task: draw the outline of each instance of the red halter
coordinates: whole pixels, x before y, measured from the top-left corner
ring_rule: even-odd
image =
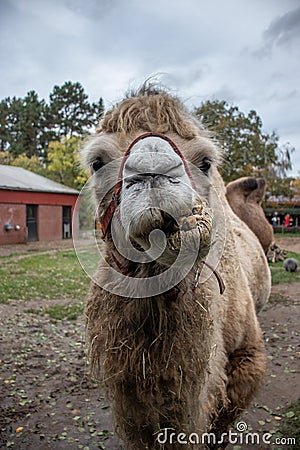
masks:
[[[124,166],[133,146],[139,141],[148,137],[158,137],[168,142],[174,150],[182,160],[186,171],[191,181],[193,189],[197,189],[189,167],[184,156],[180,150],[175,143],[167,136],[163,134],[151,132],[147,132],[140,135],[131,142],[124,154],[119,171],[117,183],[115,187],[111,201],[102,218],[101,224],[102,234],[102,238],[105,237],[117,205],[117,200],[121,190],[122,189],[123,173]]]

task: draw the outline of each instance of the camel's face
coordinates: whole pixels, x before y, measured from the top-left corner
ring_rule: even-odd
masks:
[[[174,142],[162,135],[150,135],[134,141],[124,159],[124,152],[112,137],[100,135],[95,145],[88,148],[86,160],[94,173],[94,186],[98,207],[99,218],[103,226],[103,219],[109,210],[114,189],[118,179],[121,180],[120,186],[114,207],[110,230],[116,247],[129,247],[129,243],[137,242],[150,257],[166,265],[172,264],[181,250],[183,256],[198,255],[202,257],[206,255],[210,247],[212,227],[212,215],[209,205],[209,169],[212,158],[211,148],[201,142],[200,148],[195,148],[187,142],[179,139],[181,148],[177,148]]]
[[[189,214],[192,210],[195,202],[195,193],[192,188],[192,181],[187,172],[182,158],[175,152],[170,143],[159,137],[148,137],[139,141],[133,146],[124,166],[122,177],[123,181],[121,196],[120,210],[122,223],[128,235],[139,242],[143,246],[148,246],[148,237],[150,232],[155,229],[167,231],[167,227],[175,226],[175,220],[181,216]]]
[[[256,179],[252,177],[243,177],[227,184],[226,195],[229,203],[234,212],[243,220],[256,235],[260,241],[266,253],[273,239],[273,230],[266,217],[263,209],[261,205],[264,197],[266,184],[264,179]]]

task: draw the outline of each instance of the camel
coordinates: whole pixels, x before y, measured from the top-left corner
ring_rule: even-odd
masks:
[[[238,217],[245,222],[258,238],[266,254],[268,251],[272,242],[274,242],[274,233],[271,225],[266,218],[262,207],[261,206],[265,193],[266,184],[264,178],[244,177],[228,183],[226,187],[226,197],[232,209]]]
[[[111,400],[116,432],[129,450],[181,449],[183,440],[186,449],[225,448],[228,441],[227,430],[247,407],[263,383],[266,365],[262,334],[255,311],[261,309],[268,299],[270,291],[270,274],[265,255],[256,236],[233,212],[226,199],[224,183],[218,171],[222,153],[209,133],[178,99],[162,90],[147,86],[128,96],[104,115],[99,129],[89,140],[83,150],[83,164],[91,170],[94,195],[105,246],[105,256],[100,262],[89,292],[86,306],[87,332],[91,373],[94,378],[104,383]]]

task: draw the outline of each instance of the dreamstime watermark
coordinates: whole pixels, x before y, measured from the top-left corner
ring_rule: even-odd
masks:
[[[223,433],[219,436],[212,432],[203,433],[201,434],[194,432],[188,434],[181,432],[177,433],[172,429],[166,428],[158,432],[156,440],[160,445],[169,444],[177,444],[186,445],[190,444],[215,445],[220,445],[225,443],[233,445],[278,445],[296,445],[296,439],[287,437],[273,437],[273,434],[269,432],[263,433],[248,431],[248,426],[245,422],[241,421],[236,424],[236,431],[232,430]]]

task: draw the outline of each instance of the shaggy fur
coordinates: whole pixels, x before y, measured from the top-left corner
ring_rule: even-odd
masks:
[[[97,158],[110,162],[121,156],[130,142],[141,133],[147,131],[164,132],[173,139],[189,161],[200,167],[208,156],[213,165],[209,180],[204,176],[197,180],[199,193],[210,192],[210,181],[215,186],[222,203],[226,220],[226,245],[218,266],[218,270],[226,286],[225,293],[221,296],[216,278],[212,275],[195,289],[194,283],[197,266],[177,285],[178,298],[159,295],[149,298],[124,298],[104,290],[96,283],[92,284],[86,308],[88,341],[92,375],[97,379],[104,381],[111,398],[117,432],[130,450],[153,449],[182,449],[182,444],[165,444],[163,448],[157,441],[157,433],[164,428],[171,428],[177,433],[203,433],[213,430],[219,437],[247,406],[262,383],[265,367],[264,347],[260,328],[255,313],[255,304],[261,306],[267,301],[270,290],[270,276],[265,256],[257,239],[248,227],[233,213],[226,200],[224,185],[216,167],[221,154],[205,131],[177,100],[164,93],[145,91],[126,99],[105,115],[101,128],[88,144],[84,152],[85,165],[90,166]],[[115,254],[122,265],[133,277],[150,277],[164,270],[156,263],[139,265],[128,261],[116,252],[109,231],[106,238],[107,255],[105,260],[115,267],[111,254]],[[209,207],[213,209],[215,225],[225,232],[220,211],[211,199]],[[95,277],[102,286],[109,276],[102,261]],[[110,191],[100,206],[100,219],[111,198]],[[96,198],[103,189],[100,178],[95,185]],[[112,179],[117,177],[117,167],[106,174]],[[184,448],[207,448],[200,445],[187,444]]]
[[[244,177],[229,183],[226,187],[226,196],[229,203],[234,212],[245,222],[258,238],[266,254],[271,244],[274,240],[274,235],[272,227],[266,218],[263,210],[261,206],[265,193],[265,180],[261,178]]]

